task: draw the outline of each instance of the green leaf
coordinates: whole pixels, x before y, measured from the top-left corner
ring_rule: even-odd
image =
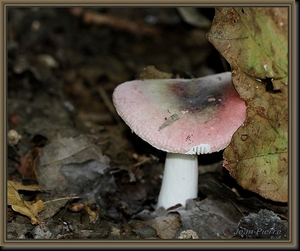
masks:
[[[207,38],[229,63],[232,69],[232,81],[241,98],[245,100],[247,107],[247,115],[243,126],[238,129],[233,136],[230,145],[224,150],[224,166],[242,187],[257,193],[265,198],[276,201],[287,202],[288,198],[288,70],[288,7],[274,8],[265,7],[231,8],[216,8],[216,14]]]

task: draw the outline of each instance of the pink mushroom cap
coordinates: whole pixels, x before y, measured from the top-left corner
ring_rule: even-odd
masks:
[[[231,82],[231,71],[194,79],[155,79],[135,80],[126,82],[116,87],[113,94],[113,102],[117,112],[134,133],[153,146],[161,150],[168,152],[187,154],[199,154],[215,152],[223,149],[230,143],[232,135],[243,123],[246,117],[246,104],[239,96]]]

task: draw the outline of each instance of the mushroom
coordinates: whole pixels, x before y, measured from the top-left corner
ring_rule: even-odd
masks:
[[[239,96],[231,82],[231,72],[225,72],[194,79],[150,79],[129,81],[117,86],[113,93],[113,102],[117,112],[134,133],[156,148],[167,152],[161,188],[158,198],[157,208],[162,207],[166,209],[179,203],[185,207],[187,199],[197,198],[198,192],[198,155],[220,151],[230,144],[232,135],[244,122],[246,115],[246,104]]]

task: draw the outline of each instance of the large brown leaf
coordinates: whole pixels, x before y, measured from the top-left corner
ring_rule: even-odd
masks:
[[[230,145],[224,150],[224,166],[242,187],[257,193],[265,198],[282,202],[288,202],[288,69],[288,7],[276,8],[243,7],[237,8],[229,8],[216,8],[216,13],[210,30],[207,35],[208,39],[230,64],[232,69],[232,78],[234,86],[247,105],[247,116],[243,126],[239,128],[233,136]]]

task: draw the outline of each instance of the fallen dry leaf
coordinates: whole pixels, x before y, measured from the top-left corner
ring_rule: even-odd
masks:
[[[288,239],[288,221],[282,220],[272,211],[266,209],[262,209],[257,213],[251,213],[241,219],[238,225],[237,235],[243,238],[250,239],[256,238],[269,239]]]
[[[157,232],[157,236],[161,239],[173,239],[175,236],[181,225],[180,216],[178,213],[170,213],[166,216],[160,216],[156,218],[149,221],[148,225],[155,229]]]
[[[136,78],[137,79],[142,79],[140,80],[149,79],[169,79],[173,78],[173,74],[164,72],[162,71],[157,70],[154,66],[151,65],[146,67],[141,71]]]
[[[70,202],[75,199],[79,199],[81,197],[74,196],[72,197],[54,198],[55,199],[48,200],[44,202],[45,206],[45,210],[44,210],[40,213],[39,214],[39,218],[43,220],[47,220],[54,216],[60,209],[64,207]]]
[[[82,135],[72,138],[62,137],[59,135],[42,149],[41,153],[37,161],[36,169],[37,179],[41,187],[51,190],[52,194],[59,193],[68,194],[68,189],[73,196],[77,192],[81,197],[80,190],[86,190],[89,183],[93,184],[93,182],[87,182],[87,180],[93,180],[97,178],[97,175],[102,175],[108,166],[109,158],[103,155],[101,147],[97,145],[93,142],[93,139],[86,135]],[[80,182],[83,187],[78,186]],[[86,167],[87,164],[90,168]]]
[[[97,205],[94,201],[90,201],[85,204],[85,210],[89,215],[89,219],[90,223],[94,223],[98,220],[99,216],[99,209]]]
[[[246,7],[231,8],[216,8],[216,14],[212,24],[211,29],[207,35],[208,39],[230,64],[232,69],[232,81],[239,94],[245,101],[247,105],[247,116],[243,126],[236,131],[229,146],[224,150],[224,166],[242,187],[258,194],[265,198],[276,201],[288,202],[288,77],[288,8],[270,8]]]
[[[12,181],[8,181],[7,184],[7,204],[11,206],[13,210],[22,214],[30,218],[32,224],[39,224],[38,213],[44,210],[45,206],[42,200],[38,200],[33,202],[27,201],[24,200],[20,195],[18,191],[18,190],[35,191],[41,191],[41,188],[37,185],[30,185],[26,186],[19,183],[20,182]]]
[[[200,239],[214,239],[231,238],[234,234],[238,226],[239,219],[241,218],[241,214],[238,210],[230,201],[215,197],[210,196],[205,199],[200,201],[188,200],[186,208],[180,207],[176,209],[172,210],[180,214],[181,222],[183,230],[191,230],[195,231]]]
[[[20,159],[21,165],[18,169],[18,171],[22,176],[23,179],[36,179],[36,161],[41,151],[41,148],[37,148],[39,147],[35,148],[31,151],[30,151],[26,154]]]

